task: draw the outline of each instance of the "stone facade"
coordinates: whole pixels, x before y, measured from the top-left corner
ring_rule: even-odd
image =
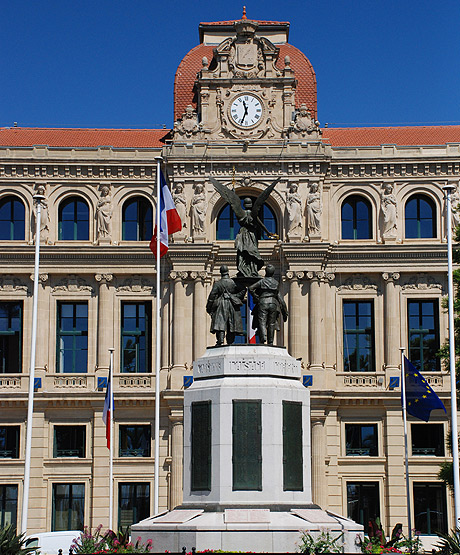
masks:
[[[1,458],[0,495],[17,491],[19,508],[22,495],[34,262],[33,195],[39,186],[46,203],[42,225],[36,377],[42,379],[36,388],[29,521],[30,531],[47,531],[56,526],[57,485],[84,484],[84,524],[94,527],[108,524],[108,458],[102,414],[105,391],[99,378],[107,378],[110,348],[114,347],[115,391],[115,518],[124,523],[133,514],[129,500],[120,508],[119,493],[126,484],[149,485],[148,510],[153,511],[153,442],[135,459],[119,442],[127,427],[153,427],[155,395],[161,399],[160,508],[166,511],[182,502],[183,393],[185,376],[190,376],[193,363],[214,341],[205,310],[206,298],[222,264],[228,264],[231,276],[237,272],[233,240],[218,237],[217,225],[224,203],[208,179],[211,175],[243,196],[255,196],[277,177],[282,178],[267,203],[279,237],[258,242],[263,261],[274,264],[291,317],[275,337],[300,362],[311,395],[312,501],[342,515],[352,510],[352,488],[372,484],[377,510],[387,530],[406,519],[403,462],[404,449],[399,387],[400,347],[408,347],[408,305],[433,306],[437,340],[441,345],[447,338],[447,316],[441,304],[447,293],[444,185],[460,181],[460,130],[414,127],[416,138],[385,145],[390,129],[369,130],[374,139],[355,138],[353,130],[321,129],[316,121],[316,83],[310,62],[287,42],[288,25],[241,21],[237,24],[201,24],[202,44],[183,59],[175,90],[176,122],[171,132],[144,134],[120,130],[106,140],[90,129],[78,137],[69,130],[41,130],[39,139],[23,128],[0,130],[0,205],[11,206],[12,199],[24,206],[24,237],[1,237],[0,302],[21,307],[20,372],[13,372],[6,362],[0,375],[0,429],[19,427],[19,456]],[[182,197],[183,230],[171,238],[170,250],[162,266],[161,392],[155,392],[155,264],[145,236],[126,231],[133,219],[123,210],[131,203],[147,228],[140,206],[153,206],[156,155],[165,158],[165,172],[173,192]],[[57,331],[63,306],[87,306],[87,363],[63,372]],[[372,307],[371,355],[367,372],[344,356],[350,336],[344,333],[344,305]],[[129,348],[123,341],[128,329],[127,307],[142,306],[148,313],[146,372],[127,372]],[[449,456],[430,454],[410,456],[411,484],[437,484],[439,465]],[[87,206],[87,237],[65,238],[62,207],[74,198]],[[84,456],[56,456],[56,427],[77,425],[84,428]],[[261,121],[247,126],[232,119],[232,104],[247,93],[262,105]],[[375,431],[377,448],[374,454],[347,446],[346,431],[368,424]],[[449,411],[449,379],[444,367],[423,372]],[[431,232],[414,237],[409,225],[427,225],[423,217],[409,214],[409,200],[431,207]],[[436,411],[431,419],[446,438],[449,428],[446,415]],[[357,212],[359,201],[368,209],[363,239]],[[447,491],[445,507],[447,527],[453,524],[451,497]],[[350,221],[343,211],[346,204],[354,213]],[[208,52],[209,59],[196,59],[196,53]],[[193,74],[188,88],[186,74]]]

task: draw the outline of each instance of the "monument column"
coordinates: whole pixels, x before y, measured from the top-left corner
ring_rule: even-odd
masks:
[[[327,486],[325,478],[326,469],[325,464],[326,447],[324,423],[325,423],[325,417],[312,415],[312,420],[311,424],[312,428],[312,435],[311,439],[312,443],[312,497],[313,503],[315,503],[324,509],[326,506],[326,500]]]
[[[206,339],[207,335],[206,331],[208,322],[206,311],[206,281],[208,277],[208,273],[205,271],[200,272],[191,272],[190,276],[194,281],[193,312],[193,360],[196,360],[203,355],[206,349]]]
[[[386,284],[385,289],[384,309],[385,351],[385,365],[387,369],[397,370],[400,363],[400,322],[399,295],[395,284],[399,280],[400,274],[396,272],[392,273],[383,273],[382,277]]]
[[[180,368],[185,372],[185,366],[187,346],[187,340],[190,334],[186,332],[184,321],[186,309],[185,280],[188,276],[188,272],[184,271],[171,271],[170,277],[173,281],[173,310],[172,333],[173,344],[172,348],[173,358],[173,364],[174,368]]]
[[[113,348],[113,305],[109,289],[109,285],[113,279],[113,274],[96,274],[95,278],[99,285],[98,308],[98,324],[97,331],[98,335],[97,370],[100,371],[108,372],[110,359],[109,348]]]
[[[296,358],[303,356],[308,360],[308,355],[305,351],[306,342],[304,340],[304,330],[301,322],[303,309],[302,305],[301,280],[304,276],[304,272],[300,271],[288,271],[285,276],[289,281],[289,311],[288,328],[289,332],[288,341],[290,355]]]

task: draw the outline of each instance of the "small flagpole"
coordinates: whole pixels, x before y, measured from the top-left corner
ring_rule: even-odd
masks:
[[[406,481],[406,496],[407,512],[408,524],[409,540],[413,539],[412,538],[411,518],[410,495],[409,470],[408,459],[408,448],[407,425],[406,397],[404,363],[404,356],[405,348],[400,347],[401,355],[401,388],[402,406],[404,430],[405,461]]]
[[[453,466],[454,496],[455,528],[460,528],[460,487],[459,464],[458,430],[457,419],[457,403],[455,357],[454,305],[453,271],[452,256],[451,202],[451,194],[455,187],[450,184],[443,187],[446,193],[447,231],[448,247],[447,251],[448,257],[448,307],[449,329],[449,359],[451,399],[451,423]]]
[[[160,335],[161,330],[160,307],[161,300],[160,259],[160,204],[161,184],[160,180],[161,162],[163,160],[160,155],[155,158],[157,163],[156,174],[157,196],[156,225],[156,325],[156,340],[155,363],[155,428],[154,433],[155,437],[154,458],[154,515],[158,514],[159,510],[159,452],[160,430]]]
[[[33,301],[32,322],[29,379],[28,408],[26,428],[25,461],[21,527],[21,533],[26,533],[28,524],[28,512],[30,481],[31,455],[33,420],[34,394],[35,368],[37,329],[38,297],[39,265],[40,249],[41,204],[41,201],[45,198],[44,195],[36,194],[33,197],[36,208],[35,254],[34,269],[34,286]]]
[[[109,443],[110,447],[109,452],[109,529],[113,531],[113,496],[114,492],[113,475],[113,447],[114,413],[114,393],[113,370],[113,362],[114,348],[109,348],[110,356],[110,362],[109,375],[110,389],[109,408],[110,412],[109,435]]]

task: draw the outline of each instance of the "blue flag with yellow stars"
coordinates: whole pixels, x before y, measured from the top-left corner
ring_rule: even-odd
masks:
[[[442,409],[446,412],[444,405],[422,375],[408,359],[404,356],[404,370],[406,401],[406,409],[409,414],[426,422],[429,421],[431,411],[434,409]]]

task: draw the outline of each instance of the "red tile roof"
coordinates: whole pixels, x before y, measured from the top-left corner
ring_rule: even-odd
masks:
[[[236,20],[227,21],[207,22],[201,22],[199,26],[223,26],[234,25],[234,23],[241,20],[234,19]],[[247,21],[253,21],[259,24],[259,25],[270,26],[287,25],[291,24],[288,22],[283,22],[271,21],[259,20],[247,19]]]
[[[0,145],[13,147],[22,146],[47,145],[53,147],[89,147],[110,146],[116,148],[158,148],[164,145],[159,140],[166,135],[169,130],[163,129],[95,129],[73,128],[30,128],[14,127],[12,128],[0,128]]]
[[[447,143],[460,143],[460,126],[453,126],[427,126],[383,127],[338,128],[327,128],[323,129],[323,139],[335,147],[362,146],[378,146],[383,144],[410,145],[443,145]]]
[[[193,86],[198,72],[202,67],[202,59],[205,55],[210,63],[213,56],[213,46],[200,44],[188,52],[184,57],[180,63],[175,76],[174,93],[174,119],[175,121],[181,117],[184,112],[187,105],[192,104],[196,109],[196,101],[194,98]],[[301,103],[306,103],[312,114],[316,119],[317,115],[316,82],[316,75],[310,62],[300,50],[288,43],[279,45],[280,52],[277,64],[278,69],[284,69],[284,59],[286,55],[290,55],[290,64],[295,73],[295,78],[298,80],[296,92],[296,106],[299,107]]]

